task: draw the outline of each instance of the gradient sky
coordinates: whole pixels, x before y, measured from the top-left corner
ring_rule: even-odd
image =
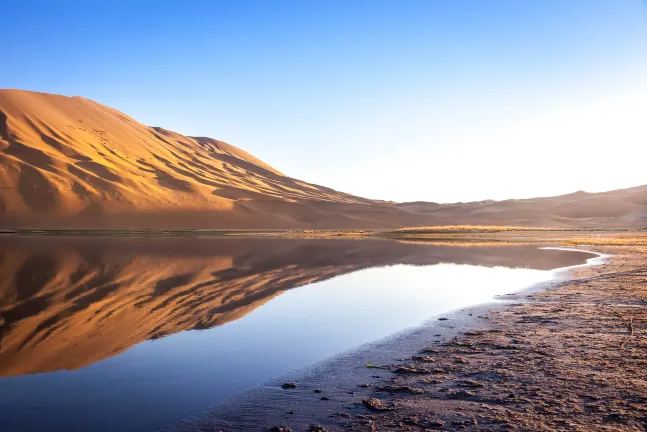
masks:
[[[402,201],[418,200],[448,202],[555,195],[583,189],[590,192],[647,184],[647,2],[640,0],[382,0],[83,1],[6,1],[2,1],[0,88],[14,88],[87,97],[120,110],[146,124],[164,127],[187,135],[210,136],[244,148],[287,175],[366,197]]]

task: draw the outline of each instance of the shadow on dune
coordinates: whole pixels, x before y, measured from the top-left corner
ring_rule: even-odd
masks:
[[[44,210],[48,210],[56,206],[57,202],[54,188],[42,173],[38,170],[28,165],[24,165],[21,169],[18,184],[18,190],[24,201],[30,208],[37,211]]]
[[[4,140],[10,140],[9,135],[7,123],[7,118],[6,114],[2,111],[0,111],[0,138]]]

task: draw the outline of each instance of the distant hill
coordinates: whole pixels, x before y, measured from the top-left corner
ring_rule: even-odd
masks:
[[[647,225],[647,186],[596,194],[582,192],[550,198],[447,204],[421,202],[395,203],[365,199],[288,177],[240,148],[212,138],[186,136],[157,127],[148,127],[113,109],[87,99],[17,90],[0,90],[0,227],[74,228],[381,228],[417,225],[468,223],[545,226],[626,226]]]

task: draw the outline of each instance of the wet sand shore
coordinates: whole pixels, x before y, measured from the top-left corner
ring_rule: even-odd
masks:
[[[406,336],[397,337],[370,349],[362,349],[322,364],[306,373],[294,373],[238,397],[192,419],[185,420],[166,429],[170,431],[235,431],[239,430],[312,431],[418,431],[431,430],[538,431],[571,430],[645,431],[647,424],[647,342],[643,334],[647,324],[647,246],[596,246],[585,249],[610,255],[605,264],[571,269],[569,278],[546,289],[507,296],[508,302],[466,309]],[[280,385],[293,380],[297,387],[283,389]]]

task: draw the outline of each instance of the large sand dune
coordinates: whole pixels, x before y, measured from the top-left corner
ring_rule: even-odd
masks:
[[[598,194],[578,193],[552,198],[449,204],[425,203],[394,203],[365,199],[291,178],[237,147],[211,138],[189,137],[157,127],[148,127],[113,109],[87,99],[16,90],[0,90],[0,227],[74,228],[374,228],[416,225],[469,223],[559,226],[631,226],[647,224],[647,186]],[[430,189],[443,185],[429,185]]]

